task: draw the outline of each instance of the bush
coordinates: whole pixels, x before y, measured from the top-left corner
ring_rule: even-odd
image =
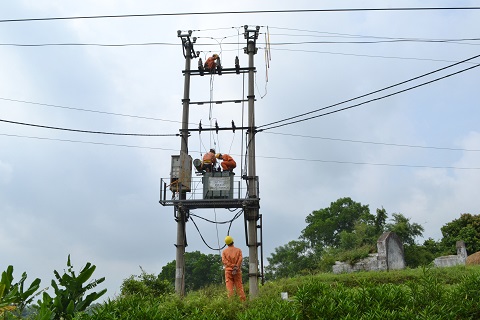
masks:
[[[121,295],[127,295],[138,294],[144,296],[160,296],[167,293],[173,293],[174,289],[172,285],[169,281],[165,280],[161,280],[159,276],[155,276],[154,274],[147,274],[141,267],[141,273],[139,276],[133,275],[128,278],[124,280],[121,286]]]

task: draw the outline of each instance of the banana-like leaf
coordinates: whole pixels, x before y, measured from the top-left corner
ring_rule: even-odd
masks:
[[[77,278],[77,281],[82,284],[86,282],[92,275],[96,268],[96,266],[93,266],[88,268],[86,267],[81,271]]]
[[[75,314],[74,313],[75,305],[73,300],[71,300],[68,305],[66,309],[66,314],[71,315]]]
[[[24,299],[28,298],[31,294],[32,295],[39,289],[41,281],[39,278],[36,278],[30,285],[28,289],[26,291],[22,292],[21,293],[21,297]]]
[[[0,282],[1,283],[5,285],[5,290],[8,294],[8,292],[11,286],[13,279],[13,266],[11,265],[9,265],[6,271],[2,272],[2,274]]]
[[[77,313],[79,311],[83,311],[90,306],[91,303],[98,299],[107,292],[107,289],[103,289],[103,290],[97,293],[97,292],[90,293],[81,303],[79,303],[76,309]]]

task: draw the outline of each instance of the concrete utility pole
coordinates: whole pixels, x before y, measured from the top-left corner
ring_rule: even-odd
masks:
[[[188,131],[190,92],[190,75],[191,59],[197,55],[193,50],[193,43],[190,38],[192,32],[190,30],[187,34],[183,34],[179,30],[177,34],[181,38],[185,60],[184,96],[182,102],[183,107],[180,157],[182,160],[182,155],[188,155]],[[183,297],[185,293],[185,262],[184,258],[186,245],[186,224],[190,210],[179,205],[176,209],[177,232],[176,253],[175,290],[178,295]],[[180,184],[179,200],[186,200],[186,190],[182,190],[182,181]],[[180,172],[186,169],[182,167],[186,164],[181,160],[180,165]]]
[[[253,30],[248,29],[248,26],[245,26],[245,37],[247,40],[247,46],[244,51],[249,56],[248,89],[248,125],[249,129],[248,134],[248,169],[247,167],[248,195],[249,198],[258,198],[257,189],[258,183],[256,174],[255,151],[255,133],[256,135],[255,122],[254,103],[255,99],[254,88],[254,56],[257,52],[256,41],[258,38],[259,30],[258,26]],[[250,298],[258,296],[258,280],[259,276],[258,267],[258,253],[257,222],[259,218],[259,210],[258,205],[247,207],[245,213],[247,221],[248,233],[249,261],[249,290]]]

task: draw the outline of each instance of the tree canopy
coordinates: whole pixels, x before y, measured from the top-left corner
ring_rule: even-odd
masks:
[[[417,223],[413,223],[401,213],[393,213],[389,223],[387,223],[388,213],[383,207],[376,210],[376,215],[371,214],[369,206],[353,201],[349,196],[332,202],[329,207],[314,211],[305,218],[307,225],[302,231],[298,240],[291,241],[285,245],[278,247],[268,260],[269,264],[266,268],[269,278],[287,277],[299,274],[321,270],[325,271],[330,270],[336,260],[345,261],[352,263],[366,257],[369,253],[376,252],[376,244],[379,237],[384,231],[394,231],[400,238],[410,254],[423,253],[420,257],[410,260],[412,264],[416,266],[425,262],[430,256],[426,257],[427,248],[420,248],[415,243],[415,239],[423,234],[423,227]]]
[[[403,214],[399,213],[393,213],[392,223],[389,223],[385,225],[386,230],[396,233],[402,240],[403,244],[410,245],[415,245],[415,238],[423,235],[424,228],[420,224],[416,223],[411,223],[409,218],[406,218]]]
[[[370,213],[368,205],[364,205],[354,201],[347,196],[346,198],[341,198],[336,201],[331,203],[330,207],[314,211],[306,217],[307,226],[302,232],[302,238],[308,241],[312,248],[325,247],[338,247],[340,243],[340,235],[342,231],[348,232],[352,232],[357,222],[371,223],[375,221],[375,217]]]
[[[186,291],[197,290],[208,285],[215,283],[222,283],[223,269],[222,271],[223,266],[220,255],[208,254],[204,254],[198,251],[185,253],[185,287]],[[173,260],[163,267],[161,272],[158,279],[171,281],[174,285],[175,279],[176,260]]]
[[[447,252],[452,254],[456,252],[456,241],[463,240],[465,243],[467,251],[470,254],[480,251],[480,215],[473,215],[469,213],[464,213],[458,218],[444,225],[441,230],[443,237],[441,241]]]
[[[315,266],[312,252],[309,249],[308,242],[301,240],[293,240],[286,244],[286,245],[275,248],[275,252],[271,254],[271,257],[267,257],[268,265],[266,268],[267,278],[275,278],[292,277],[308,270],[312,270]]]

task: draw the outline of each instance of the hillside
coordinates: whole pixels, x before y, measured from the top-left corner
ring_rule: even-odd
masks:
[[[470,267],[436,268],[429,269],[423,268],[386,272],[363,272],[337,275],[323,274],[296,277],[269,282],[260,287],[260,293],[258,298],[242,303],[238,299],[227,300],[223,285],[214,286],[190,293],[183,299],[171,294],[158,297],[134,295],[116,298],[101,305],[91,314],[80,314],[74,319],[123,319],[216,319],[220,320],[253,319],[476,319],[480,318],[480,267]],[[280,292],[288,292],[289,300],[281,300]]]

